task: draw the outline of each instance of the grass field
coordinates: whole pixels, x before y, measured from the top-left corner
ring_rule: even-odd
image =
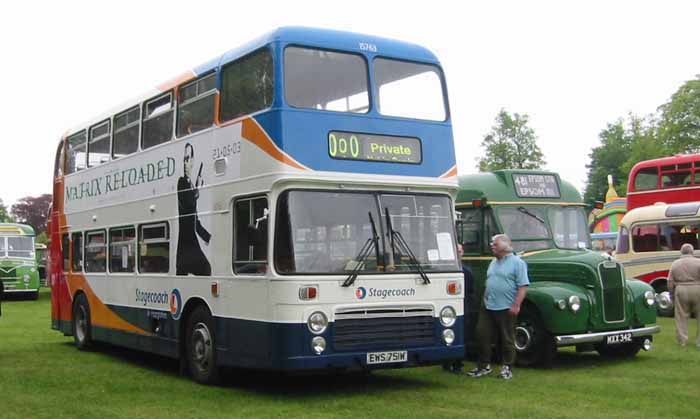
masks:
[[[11,301],[3,303],[0,321],[0,418],[220,418],[243,417],[454,417],[485,418],[511,417],[526,418],[698,418],[700,389],[700,350],[675,345],[672,319],[661,319],[662,333],[655,338],[654,351],[640,354],[632,360],[605,360],[594,354],[580,354],[567,350],[560,353],[553,369],[516,369],[514,381],[503,382],[493,377],[475,379],[443,373],[439,367],[433,367],[375,372],[370,376],[344,375],[304,377],[286,377],[270,373],[230,372],[230,376],[220,387],[205,387],[179,375],[176,361],[102,345],[94,352],[79,352],[72,346],[72,339],[50,329],[50,304],[48,291],[43,291],[38,301]]]

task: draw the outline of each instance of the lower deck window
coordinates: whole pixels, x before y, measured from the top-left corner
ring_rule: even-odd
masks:
[[[167,273],[169,270],[169,251],[170,247],[169,236],[169,229],[167,221],[162,223],[150,224],[140,226],[139,245],[139,271],[143,273]]]
[[[105,231],[95,231],[93,232],[87,232],[85,236],[85,272],[106,272],[106,248]]]
[[[110,261],[110,272],[122,273],[127,272],[134,272],[135,247],[135,231],[134,227],[111,228],[109,233],[110,249],[109,253]]]
[[[235,204],[234,227],[234,255],[233,262],[234,272],[241,274],[261,274],[267,272],[267,197],[256,197],[237,200]]]

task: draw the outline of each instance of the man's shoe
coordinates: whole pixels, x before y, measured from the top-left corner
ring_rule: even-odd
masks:
[[[498,376],[498,378],[506,380],[509,380],[513,378],[512,370],[510,366],[506,365],[504,365],[501,370]]]
[[[484,367],[477,367],[471,370],[466,374],[469,376],[475,378],[477,378],[485,376],[491,373],[492,371],[491,367],[488,364]]]

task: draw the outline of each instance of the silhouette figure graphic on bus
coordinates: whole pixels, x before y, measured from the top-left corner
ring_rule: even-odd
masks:
[[[199,197],[199,189],[203,184],[202,173],[203,163],[200,164],[195,182],[192,182],[192,171],[194,155],[194,148],[190,143],[186,143],[183,157],[184,175],[178,179],[177,189],[179,222],[179,228],[176,261],[176,275],[186,275],[190,274],[202,276],[211,276],[211,266],[206,256],[201,249],[198,238],[199,237],[208,245],[212,236],[202,225],[197,215],[197,201]]]

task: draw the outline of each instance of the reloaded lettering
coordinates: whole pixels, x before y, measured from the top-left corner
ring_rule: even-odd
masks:
[[[386,299],[388,297],[406,297],[415,296],[416,290],[412,288],[398,289],[383,289],[369,288],[368,293],[368,297],[377,297],[382,299]]]
[[[149,304],[169,304],[169,296],[167,292],[161,292],[143,291],[137,288],[136,291],[136,302],[141,303],[145,306]]]
[[[67,202],[100,196],[136,185],[149,183],[175,175],[175,161],[173,157],[168,157],[153,163],[149,163],[139,168],[131,168],[107,174],[103,176],[72,186],[66,186],[66,198]]]

